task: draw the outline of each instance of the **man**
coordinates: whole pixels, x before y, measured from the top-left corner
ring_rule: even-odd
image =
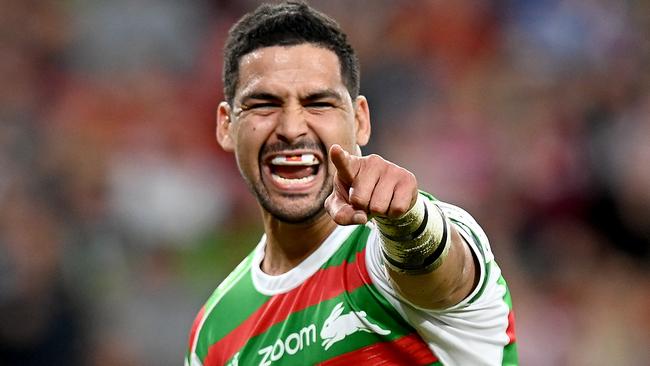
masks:
[[[264,5],[243,17],[231,30],[225,48],[224,80],[226,100],[217,107],[217,138],[220,145],[235,155],[241,174],[260,204],[265,233],[257,247],[219,286],[200,311],[191,330],[186,364],[193,365],[500,365],[517,363],[509,294],[482,230],[467,213],[418,190],[416,178],[408,171],[375,155],[362,156],[360,149],[371,136],[368,100],[359,95],[359,68],[356,56],[335,21],[300,2],[288,2],[275,5]]]

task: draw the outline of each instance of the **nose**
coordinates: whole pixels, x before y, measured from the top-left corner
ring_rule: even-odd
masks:
[[[280,115],[276,129],[276,133],[279,139],[288,143],[292,143],[305,136],[308,130],[308,121],[306,120],[304,112],[300,106],[287,106]]]

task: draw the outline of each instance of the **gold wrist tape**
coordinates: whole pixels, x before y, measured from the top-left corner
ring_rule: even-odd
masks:
[[[417,274],[428,273],[439,267],[448,253],[449,247],[448,243],[450,232],[449,223],[440,209],[427,199],[419,195],[416,204],[404,215],[396,219],[375,218],[379,229],[382,242],[382,247],[387,266],[400,273]]]
[[[400,238],[415,234],[418,230],[423,223],[423,219],[426,213],[427,209],[425,201],[422,196],[418,195],[416,202],[412,208],[403,215],[398,218],[393,219],[382,217],[376,217],[374,218],[381,232],[389,237]]]

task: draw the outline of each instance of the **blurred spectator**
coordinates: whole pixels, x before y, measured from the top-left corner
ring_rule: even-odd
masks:
[[[11,365],[80,364],[84,355],[84,343],[83,314],[62,276],[61,262],[64,248],[62,226],[52,209],[43,203],[43,198],[28,191],[26,182],[16,179],[4,194],[0,204],[0,275],[0,365]]]

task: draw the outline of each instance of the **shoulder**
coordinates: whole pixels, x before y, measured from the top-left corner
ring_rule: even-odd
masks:
[[[246,292],[242,287],[246,287],[246,278],[250,278],[250,274],[251,264],[254,257],[254,253],[250,253],[216,288],[198,312],[194,320],[190,329],[188,351],[189,353],[193,352],[197,345],[198,341],[201,336],[201,332],[207,320],[217,314],[219,305],[229,301],[223,301],[228,297],[230,297],[233,293]]]
[[[245,277],[250,275],[251,265],[254,259],[254,252],[248,255],[218,286],[208,299],[204,307],[207,309],[213,308],[226,294],[235,289],[242,284],[242,281]]]

